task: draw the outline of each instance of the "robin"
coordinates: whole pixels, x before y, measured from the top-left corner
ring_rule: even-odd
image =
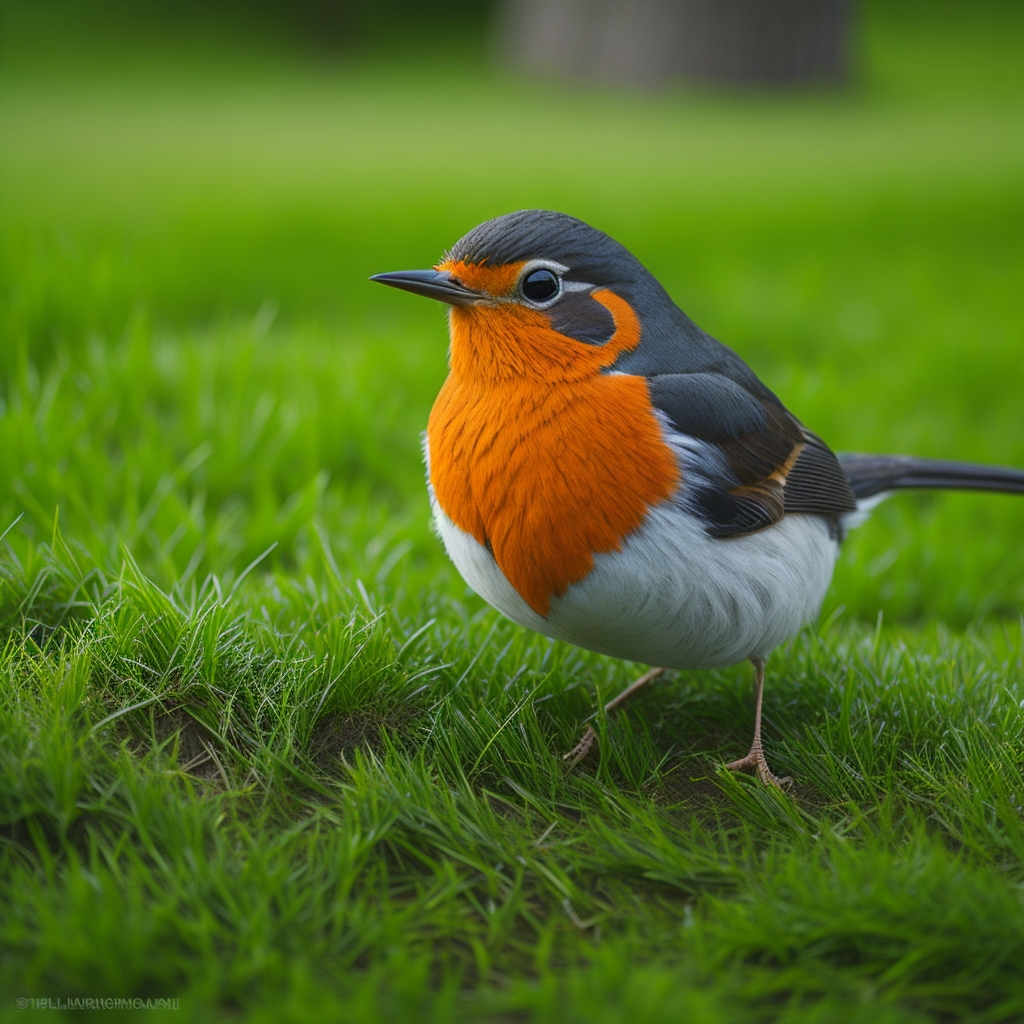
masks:
[[[470,587],[511,620],[546,635],[605,654],[656,666],[606,706],[609,713],[667,668],[708,669],[750,660],[755,668],[754,736],[748,755],[727,765],[732,770],[753,770],[766,784],[779,785],[761,746],[761,717],[766,657],[818,614],[845,533],[890,491],[907,488],[954,488],[1024,493],[1023,471],[901,456],[837,455],[798,420],[735,353],[703,331],[678,308],[652,274],[621,244],[578,219],[552,211],[526,210],[495,218],[469,231],[433,269],[379,274],[371,280],[445,302],[450,308],[450,372],[430,412],[424,447],[434,522],[449,555]],[[597,739],[591,727],[567,758],[582,759]]]

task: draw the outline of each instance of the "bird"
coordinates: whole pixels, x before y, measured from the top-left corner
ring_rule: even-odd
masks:
[[[433,522],[445,549],[469,587],[510,620],[542,634],[610,656],[654,666],[604,707],[608,715],[668,669],[715,669],[749,660],[754,666],[754,732],[749,752],[725,767],[754,773],[764,785],[790,785],[771,770],[762,743],[762,708],[767,656],[817,617],[845,535],[883,498],[898,490],[942,488],[1024,493],[1024,470],[900,455],[838,455],[794,415],[735,352],[698,327],[635,256],[610,236],[571,215],[549,210],[521,210],[486,221],[466,233],[431,269],[374,274],[371,281],[437,300],[449,306],[449,373],[430,411],[423,444]],[[566,757],[580,762],[594,747],[598,734],[591,725]]]

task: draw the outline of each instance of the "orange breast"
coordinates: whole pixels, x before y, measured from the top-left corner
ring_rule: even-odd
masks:
[[[649,507],[670,497],[679,481],[678,468],[650,406],[645,381],[638,377],[601,373],[622,352],[638,344],[640,329],[630,305],[609,291],[594,293],[616,319],[616,334],[603,346],[588,345],[553,331],[545,315],[511,303],[451,310],[451,373],[436,400],[429,419],[430,479],[439,504],[454,523],[490,548],[502,572],[531,608],[545,616],[552,599],[589,573],[596,553],[618,550],[624,537],[639,527]]]

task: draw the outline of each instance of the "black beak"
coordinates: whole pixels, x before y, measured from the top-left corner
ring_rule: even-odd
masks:
[[[466,287],[459,282],[447,271],[425,270],[405,271],[384,273],[372,276],[370,280],[458,306],[472,306],[487,301],[487,297],[482,293]]]

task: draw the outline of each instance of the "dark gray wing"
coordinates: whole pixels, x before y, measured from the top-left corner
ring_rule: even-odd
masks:
[[[841,466],[827,445],[807,430],[769,394],[755,395],[734,380],[719,373],[659,374],[646,378],[652,404],[666,416],[671,428],[702,443],[693,457],[699,463],[683,484],[689,504],[705,521],[708,532],[721,538],[755,532],[779,521],[786,512],[809,512],[834,517],[856,508],[856,500]]]

